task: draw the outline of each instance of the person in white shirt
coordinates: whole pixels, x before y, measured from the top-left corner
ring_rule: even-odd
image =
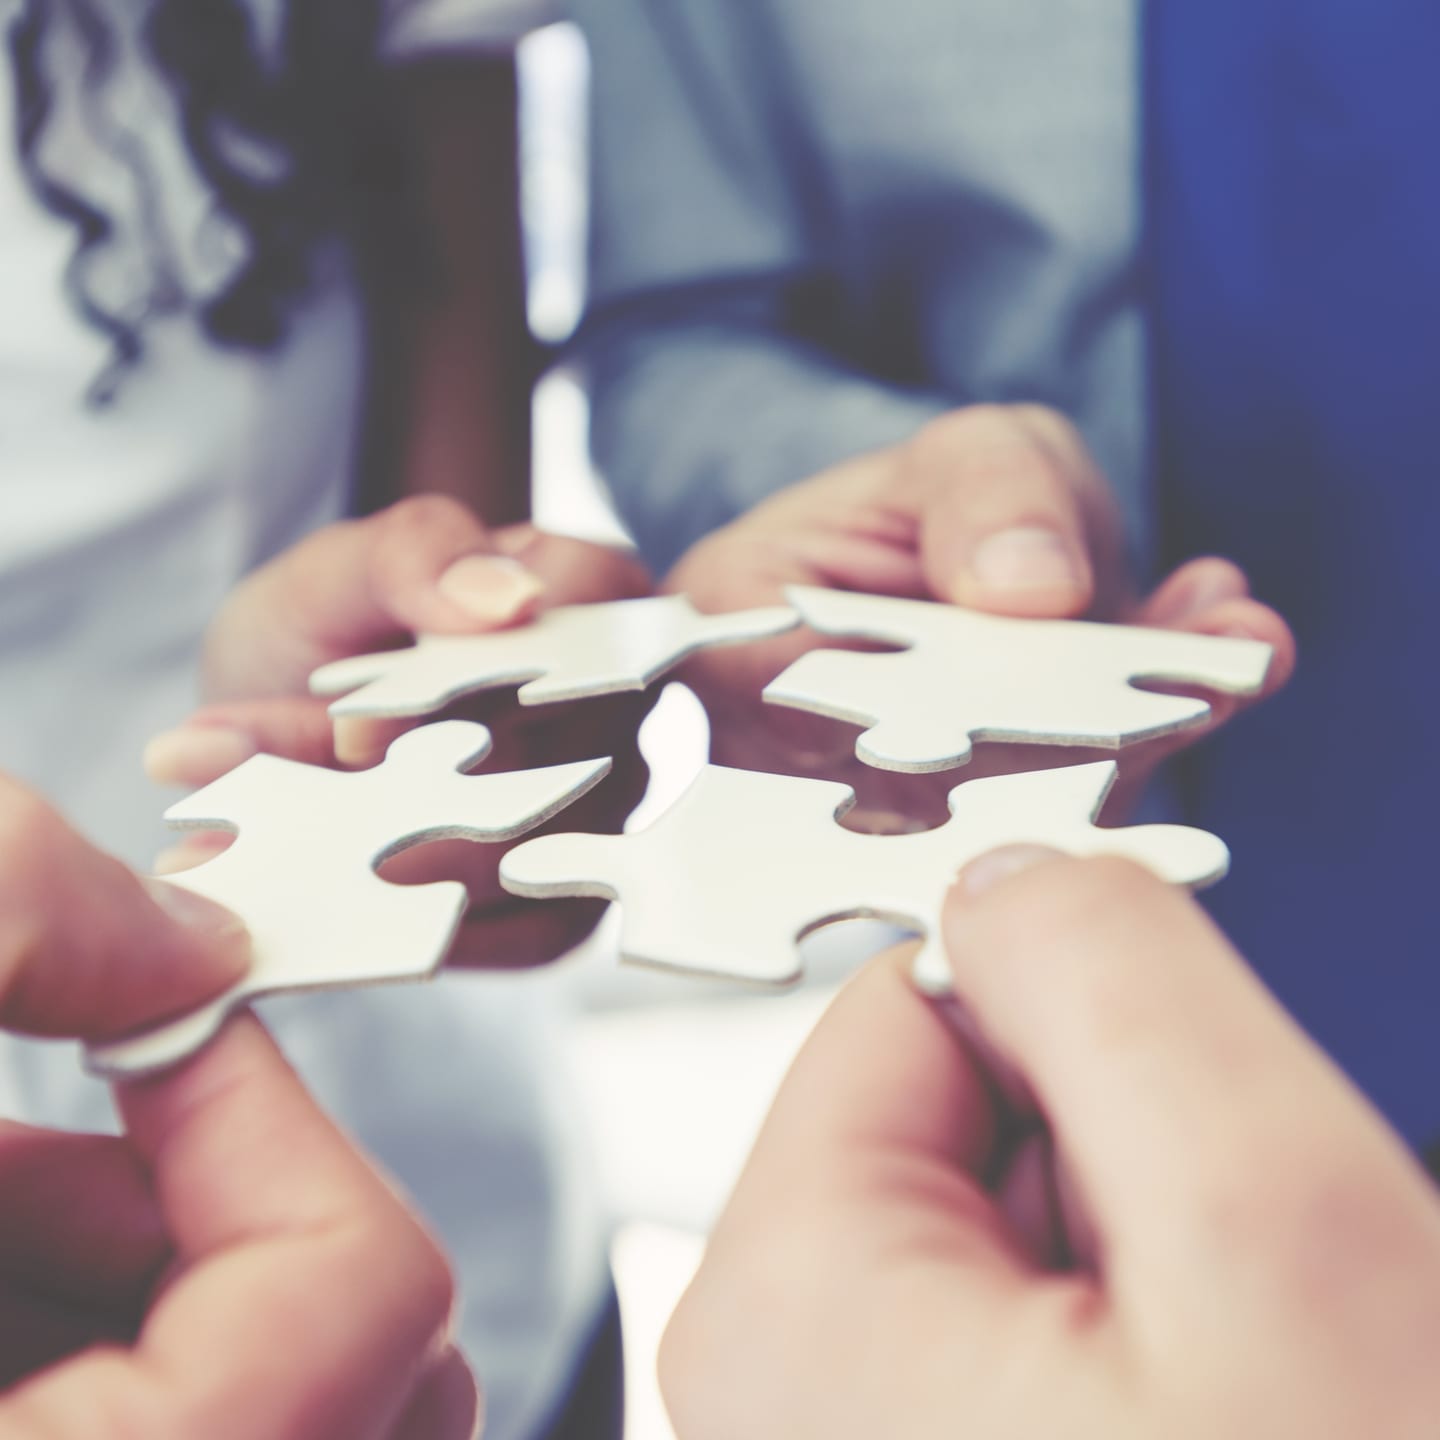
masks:
[[[362,401],[375,379],[376,319],[363,284],[375,262],[355,238],[371,215],[393,209],[383,99],[415,57],[506,47],[537,14],[532,3],[325,3],[321,0],[0,0],[0,105],[11,133],[0,139],[0,672],[0,766],[47,795],[94,841],[139,866],[164,842],[161,797],[139,768],[143,745],[190,714],[204,630],[236,582],[289,545],[346,513],[361,464]],[[574,1115],[549,1047],[558,1019],[554,989],[526,977],[452,975],[433,987],[277,1003],[267,1017],[320,1100],[414,1193],[456,1259],[465,1307],[459,1335],[487,1389],[489,1435],[519,1439],[548,1433],[597,1334],[614,1341],[604,1232]],[[298,685],[304,676],[263,661],[368,590],[367,573],[336,569],[279,613],[245,603],[216,647],[225,697],[234,703]],[[6,1040],[0,1054],[0,1107],[31,1122],[89,1129],[111,1124],[105,1090],[82,1076],[70,1050]],[[540,584],[513,563],[479,560],[450,574],[451,624],[493,625],[535,600]],[[194,784],[280,737],[213,725],[169,734],[152,756],[157,773]],[[426,237],[398,234],[389,268],[423,268]],[[393,528],[438,512],[428,501],[385,522]],[[577,582],[573,565],[553,580],[555,599]],[[389,613],[371,620],[398,631],[407,617]],[[399,475],[391,493],[417,488],[414,475]],[[522,551],[535,537],[516,531],[510,548]],[[331,532],[342,552],[351,527]],[[489,546],[477,525],[469,548]]]

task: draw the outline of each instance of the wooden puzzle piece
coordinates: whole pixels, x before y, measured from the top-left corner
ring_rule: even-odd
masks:
[[[413,647],[349,658],[321,667],[310,678],[313,693],[344,696],[329,707],[333,716],[405,717],[432,713],[467,694],[524,682],[517,695],[523,705],[536,705],[622,691],[641,690],[700,648],[766,638],[796,627],[800,618],[786,606],[715,615],[700,615],[683,595],[555,608],[520,628],[469,636],[421,636]]]
[[[379,879],[375,868],[395,854],[427,841],[452,838],[497,842],[513,839],[543,822],[592,788],[610,768],[609,760],[472,776],[461,773],[489,753],[492,738],[484,726],[456,721],[419,728],[394,741],[383,764],[362,772],[338,772],[261,754],[174,806],[165,817],[179,828],[230,830],[238,835],[231,847],[199,867],[168,877],[168,881],[228,906],[247,923],[254,943],[254,968],[235,987],[200,1009],[136,1035],[89,1048],[86,1061],[94,1072],[113,1077],[133,1076],[171,1065],[206,1044],[232,1010],[271,992],[428,977],[441,963],[466,909],[466,886],[455,881],[401,887]]]
[[[931,994],[948,992],[948,971],[940,943],[939,918],[944,895],[962,866],[994,848],[1015,843],[1042,844],[1077,855],[1114,854],[1136,859],[1169,881],[1198,886],[1220,879],[1228,867],[1228,851],[1220,840],[1204,831],[1168,824],[1104,830],[1093,825],[1117,772],[1113,761],[976,780],[950,792],[951,818],[942,828],[915,834],[880,836],[850,832],[834,822],[854,801],[854,792],[843,784],[708,766],[681,799],[647,830],[617,837],[562,833],[530,840],[505,855],[499,872],[506,888],[524,897],[598,896],[622,902],[621,955],[638,963],[773,984],[789,983],[802,972],[795,946],[805,935],[830,922],[863,917],[885,919],[926,937],[915,970],[917,982]]]
[[[1264,642],[1077,621],[1046,621],[995,616],[955,606],[794,586],[786,594],[810,626],[825,633],[909,646],[896,654],[823,649],[803,655],[764,690],[765,701],[871,727],[856,742],[859,759],[878,768],[923,774],[967,764],[974,740],[1114,747],[1183,730],[1204,722],[1211,708],[1203,699],[1154,693],[1136,688],[1138,682],[1193,686],[1236,695],[1254,695],[1262,688],[1273,651]]]

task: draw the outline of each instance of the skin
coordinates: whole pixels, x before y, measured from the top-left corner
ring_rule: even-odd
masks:
[[[1075,428],[1059,414],[1035,405],[969,407],[932,422],[905,444],[858,457],[776,495],[690,549],[667,578],[664,588],[688,593],[703,610],[724,611],[777,602],[789,583],[950,602],[997,614],[1038,618],[1090,618],[1261,640],[1276,651],[1261,699],[1281,689],[1294,667],[1295,641],[1281,617],[1249,595],[1245,575],[1224,559],[1202,558],[1180,567],[1147,596],[1139,595],[1127,569],[1119,507]],[[702,697],[715,725],[714,757],[719,763],[844,781],[857,789],[860,814],[850,821],[886,829],[944,822],[944,793],[961,779],[1115,757],[1115,751],[985,744],[962,772],[916,777],[868,770],[854,758],[854,727],[760,703],[763,685],[822,638],[805,629],[766,643],[700,655],[683,676]],[[1160,761],[1219,726],[1252,701],[1210,695],[1213,716],[1206,727],[1126,749],[1109,816],[1124,812]]]
[[[125,1133],[117,1138],[56,1133],[0,1121],[0,1435],[7,1440],[189,1440],[466,1440],[478,1429],[479,1399],[474,1379],[450,1339],[454,1289],[445,1257],[411,1210],[316,1107],[256,1021],[237,1019],[198,1058],[116,1093]],[[137,877],[87,845],[33,795],[0,777],[0,1026],[19,1033],[99,1040],[199,1004],[240,978],[249,962],[249,941],[239,921],[213,904]]]
[[[406,642],[415,633],[480,633],[527,621],[548,606],[640,597],[650,592],[649,576],[627,553],[542,532],[527,524],[489,530],[465,505],[438,495],[405,500],[373,516],[324,528],[253,574],[234,593],[210,629],[203,663],[207,703],[178,730],[157,738],[147,753],[147,772],[159,783],[202,787],[256,752],[270,753],[317,765],[363,767],[379,762],[391,740],[415,723],[461,716],[489,725],[496,742],[487,769],[516,769],[611,756],[615,767],[599,786],[542,828],[615,833],[643,793],[648,774],[637,745],[638,728],[654,697],[627,695],[531,709],[515,706],[513,690],[476,698],[414,722],[349,721],[333,728],[324,700],[308,695],[308,677],[321,663]],[[538,902],[519,900],[500,889],[496,871],[506,846],[440,841],[408,852],[385,865],[383,876],[404,884],[459,878],[471,889],[471,908],[450,959],[459,965],[524,966],[555,959],[586,937],[604,909],[598,901]],[[191,838],[161,858],[164,871],[186,868],[213,856],[231,837],[213,835]]]
[[[903,953],[874,964],[839,997],[796,1062],[662,1347],[660,1377],[680,1440],[806,1440],[1055,1437],[1059,1440],[1231,1437],[1235,1440],[1424,1440],[1440,1407],[1440,1203],[1404,1146],[1275,1002],[1195,904],[1130,864],[1021,849],[977,861],[949,896],[945,932],[965,1025],[914,991]]]

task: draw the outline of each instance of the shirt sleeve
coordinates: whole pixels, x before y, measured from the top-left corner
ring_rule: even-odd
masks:
[[[851,365],[831,338],[836,303],[815,236],[825,228],[809,171],[786,117],[784,86],[766,70],[774,39],[760,32],[764,7],[723,0],[569,0],[592,49],[592,221],[590,310],[575,347],[588,375],[592,409],[592,449],[617,505],[648,562],[662,573],[690,544],[776,491],[855,454],[897,442],[954,404],[945,397],[884,383]]]
[[[438,54],[503,51],[511,48],[527,33],[558,18],[555,0],[388,0],[388,12],[381,50],[390,61],[406,61]]]

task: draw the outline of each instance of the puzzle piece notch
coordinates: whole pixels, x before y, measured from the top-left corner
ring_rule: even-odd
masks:
[[[1274,652],[1264,642],[1077,621],[1044,621],[995,616],[955,606],[795,586],[786,595],[811,627],[824,633],[908,646],[903,651],[877,654],[833,649],[812,650],[765,688],[765,701],[868,727],[858,739],[855,751],[864,764],[913,774],[941,771],[967,764],[975,741],[1112,747],[1183,731],[1204,722],[1211,710],[1205,699],[1156,693],[1136,687],[1143,684],[1191,685],[1242,696],[1260,692]]]
[[[464,915],[468,894],[456,880],[402,887],[379,879],[375,867],[404,850],[439,838],[508,841],[538,826],[595,786],[611,766],[607,759],[534,770],[474,775],[461,773],[490,753],[491,738],[484,726],[456,721],[416,729],[394,741],[383,764],[361,772],[340,772],[259,755],[173,807],[165,817],[179,828],[228,829],[238,835],[231,847],[204,864],[167,880],[233,909],[248,924],[255,960],[249,974],[224,994],[192,1013],[87,1051],[87,1064],[98,1074],[125,1078],[164,1068],[186,1057],[212,1038],[232,1011],[263,995],[351,984],[424,979],[440,965]]]
[[[642,690],[700,648],[767,638],[797,627],[800,617],[788,606],[702,616],[684,596],[677,595],[555,608],[525,626],[480,635],[420,637],[412,647],[345,659],[320,668],[309,679],[314,694],[343,696],[329,707],[333,716],[405,717],[432,713],[468,694],[520,683],[519,703],[531,706],[610,693]]]
[[[884,919],[925,936],[914,974],[927,993],[945,993],[950,985],[938,927],[943,898],[959,869],[985,852],[1012,843],[1042,844],[1078,855],[1117,854],[1139,861],[1172,882],[1199,886],[1221,878],[1229,865],[1224,844],[1204,831],[1165,825],[1108,830],[1093,824],[1117,775],[1113,761],[1086,765],[978,780],[956,787],[950,795],[951,820],[937,830],[901,836],[860,835],[834,823],[855,798],[849,786],[708,766],[681,799],[647,830],[622,836],[552,835],[525,842],[503,858],[500,878],[508,890],[525,897],[602,896],[622,902],[621,954],[631,962],[775,985],[792,982],[802,971],[796,948],[801,938],[832,922],[860,918]]]

